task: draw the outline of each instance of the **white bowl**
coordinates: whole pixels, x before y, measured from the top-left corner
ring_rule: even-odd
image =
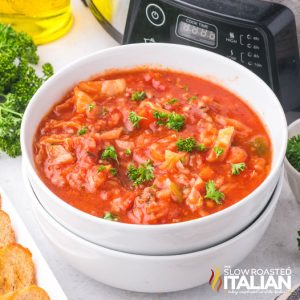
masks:
[[[259,217],[245,230],[233,238],[216,246],[203,250],[187,254],[166,256],[150,256],[129,254],[108,249],[87,241],[72,233],[52,218],[47,212],[39,201],[35,196],[29,182],[28,178],[24,177],[29,194],[30,193],[33,210],[37,220],[42,230],[55,248],[56,248],[69,264],[88,276],[98,281],[114,287],[133,291],[153,293],[179,291],[207,283],[211,274],[211,270],[218,267],[222,270],[225,266],[229,266],[233,267],[243,260],[253,249],[262,237],[270,222],[272,217],[282,189],[283,181],[283,173],[281,170],[281,177],[273,195],[267,206]]]
[[[132,253],[157,255],[164,254],[178,254],[212,246],[231,237],[245,228],[256,218],[266,205],[278,181],[286,149],[287,129],[285,115],[279,102],[272,90],[256,75],[240,65],[222,56],[192,47],[170,44],[133,44],[104,50],[80,59],[57,73],[41,87],[32,99],[24,115],[21,131],[21,139],[23,158],[27,165],[28,175],[35,191],[46,210],[60,223],[73,232],[88,240],[108,248]],[[242,98],[253,108],[264,122],[269,133],[273,146],[273,158],[271,171],[263,183],[254,191],[242,200],[228,208],[209,216],[194,220],[177,224],[155,225],[139,225],[110,222],[82,212],[63,201],[47,188],[35,170],[32,147],[34,134],[41,119],[58,100],[77,83],[105,70],[113,68],[131,68],[135,66],[145,64],[165,67],[198,75],[207,78],[224,86]]]
[[[285,156],[284,163],[286,172],[285,173],[289,183],[291,189],[297,202],[300,204],[300,172],[297,171],[290,163],[286,157]],[[288,126],[288,138],[295,136],[300,134],[300,118],[292,123]]]

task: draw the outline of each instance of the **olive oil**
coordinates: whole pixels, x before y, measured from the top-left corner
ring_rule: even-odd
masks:
[[[113,10],[114,10],[115,1],[109,0],[91,0],[91,1],[94,5],[96,7],[97,11],[101,13],[104,18],[108,21],[111,21],[112,19]]]
[[[12,25],[16,30],[27,32],[33,39],[36,44],[45,44],[58,38],[65,34],[72,26],[72,20],[70,0],[46,0],[48,1],[40,0],[0,0],[0,22]]]

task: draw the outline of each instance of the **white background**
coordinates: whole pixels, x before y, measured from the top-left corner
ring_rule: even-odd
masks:
[[[11,159],[1,154],[0,161],[0,184],[12,199],[13,203],[27,226],[33,237],[57,278],[69,299],[73,300],[120,299],[146,300],[151,299],[171,300],[194,299],[274,299],[275,295],[261,295],[239,296],[227,295],[222,291],[218,294],[212,291],[208,284],[189,290],[175,293],[163,294],[139,294],[112,288],[92,280],[81,274],[65,263],[61,257],[54,250],[43,235],[33,217],[23,183],[21,171],[21,158]],[[293,273],[292,278],[293,285],[300,284],[300,251],[297,250],[296,233],[300,228],[300,206],[295,201],[287,184],[285,183],[280,200],[271,224],[263,239],[248,257],[237,267],[246,268],[269,268],[290,267]],[[52,63],[56,70],[78,58],[100,49],[118,45],[100,26],[86,7],[78,0],[73,0],[73,6],[74,24],[70,32],[64,37],[50,44],[39,47],[39,53],[41,57],[41,63],[48,61]],[[99,271],[110,273],[117,272],[119,270],[102,270],[99,264]]]

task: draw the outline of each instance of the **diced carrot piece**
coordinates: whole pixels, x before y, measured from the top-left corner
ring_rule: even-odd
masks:
[[[265,169],[266,164],[266,160],[264,158],[258,157],[254,157],[251,162],[253,166],[256,171],[261,171]]]
[[[100,139],[107,140],[111,140],[119,138],[123,130],[123,128],[121,127],[116,129],[115,129],[101,133],[99,136]]]
[[[251,128],[250,128],[241,122],[237,120],[230,118],[225,117],[220,115],[217,115],[215,118],[216,121],[220,124],[224,126],[231,126],[235,128],[237,130],[243,132],[247,134],[251,132],[252,131]]]
[[[98,96],[101,92],[101,85],[102,87],[101,81],[84,81],[79,83],[78,86],[80,89],[81,90],[87,93],[94,94],[98,94]]]
[[[66,112],[71,109],[74,104],[74,98],[72,97],[70,98],[64,102],[59,104],[55,106],[54,111],[55,114],[59,116],[65,112]]]
[[[203,166],[205,167],[201,168],[199,176],[204,180],[207,181],[213,178],[214,174],[215,174],[213,170],[213,169],[208,166]]]
[[[117,146],[121,149],[124,150],[129,149],[133,149],[134,147],[134,142],[121,140],[117,140],[115,141]]]
[[[156,192],[156,198],[162,200],[167,201],[165,200],[169,200],[171,196],[171,192],[170,189],[162,189],[164,190],[160,190]]]
[[[160,161],[160,162],[164,161],[165,155],[165,149],[162,149],[162,145],[157,143],[155,143],[150,146],[150,150],[149,153],[151,157],[154,161]]]
[[[240,147],[238,147],[234,146],[230,148],[226,162],[231,163],[237,163],[244,162],[246,161],[248,156],[246,151]]]

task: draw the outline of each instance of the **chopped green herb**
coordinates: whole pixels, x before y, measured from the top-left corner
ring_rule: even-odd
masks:
[[[214,147],[213,149],[216,154],[217,158],[218,158],[223,154],[224,150],[223,149],[218,147]]]
[[[174,112],[172,112],[172,113],[168,115],[168,119],[166,125],[167,128],[172,129],[178,131],[179,131],[184,127],[185,121],[185,117],[182,115],[178,114]]]
[[[131,149],[129,149],[129,148],[125,150],[125,154],[129,156],[129,154],[130,156],[132,152]]]
[[[299,172],[300,172],[300,135],[299,135],[289,138],[287,147],[286,156],[291,165]]]
[[[105,215],[104,213],[103,219],[113,221],[118,221],[118,217],[110,212],[105,212]]]
[[[165,125],[167,128],[179,131],[184,127],[185,121],[185,117],[182,115],[173,112],[169,114],[164,112],[160,112],[155,110],[153,113],[154,118],[158,119],[157,120],[157,124],[160,125]]]
[[[188,102],[193,102],[191,101],[196,100],[199,98],[196,96],[192,96],[187,99]]]
[[[177,148],[179,151],[188,152],[192,152],[195,148],[197,144],[196,140],[194,138],[190,137],[189,137],[185,139],[180,138],[177,142],[176,144]]]
[[[112,168],[111,167],[110,172],[113,176],[116,176],[117,174],[117,169],[116,168]]]
[[[102,107],[101,114],[102,116],[106,116],[107,115],[109,111],[107,107]]]
[[[95,105],[96,104],[91,103],[89,104],[88,105],[88,111],[90,112],[94,109]]]
[[[153,117],[157,119],[157,124],[160,125],[164,125],[166,122],[167,117],[168,119],[168,114],[164,112],[160,112],[156,110],[153,113]]]
[[[186,85],[185,84],[182,88],[183,90],[187,92],[188,90],[189,92],[189,87]]]
[[[128,178],[134,183],[134,186],[137,186],[145,182],[150,181],[153,179],[154,179],[154,172],[153,174],[154,168],[150,161],[149,160],[144,163],[139,165],[139,167],[137,168],[133,165],[129,165],[127,173]]]
[[[297,239],[298,245],[298,249],[300,252],[300,231],[296,232],[298,233],[298,238]]]
[[[182,157],[181,159],[180,157],[180,162],[184,164],[186,161],[186,157]]]
[[[15,157],[21,154],[20,137],[20,130],[23,114],[30,100],[38,89],[53,73],[53,68],[48,62],[42,66],[42,73],[40,77],[34,66],[38,64],[39,58],[36,46],[29,35],[23,32],[16,32],[10,25],[0,24],[0,151],[6,152],[10,157]]]
[[[147,97],[145,92],[143,91],[136,91],[132,93],[131,98],[132,100],[137,101],[141,101],[145,99]]]
[[[100,165],[97,170],[98,174],[99,173],[105,170],[107,168],[103,165]]]
[[[110,146],[106,147],[104,151],[102,153],[101,158],[105,160],[112,159],[118,162],[118,159],[116,151],[114,147],[115,146]]]
[[[177,98],[173,98],[171,99],[166,103],[171,105],[174,104],[179,101]]]
[[[82,128],[78,130],[77,135],[81,136],[82,135],[86,134],[88,131],[88,130],[87,126],[83,126]]]
[[[214,201],[216,203],[220,205],[221,203],[222,205],[222,201],[224,198],[224,194],[216,189],[214,181],[208,181],[205,186],[206,188],[205,200],[206,199],[210,199]]]
[[[232,163],[231,166],[231,171],[232,175],[239,175],[240,173],[241,172],[245,170],[246,168],[246,164],[243,162],[239,163]]]
[[[254,148],[256,153],[260,156],[261,156],[265,155],[268,149],[267,143],[264,137],[260,136],[262,137],[257,137],[253,140],[250,143],[253,148]]]
[[[197,145],[198,150],[201,152],[205,152],[207,149],[204,144],[200,143]]]
[[[132,123],[135,128],[139,128],[139,122],[143,119],[147,119],[138,115],[133,111],[131,111],[128,117],[129,121]]]

